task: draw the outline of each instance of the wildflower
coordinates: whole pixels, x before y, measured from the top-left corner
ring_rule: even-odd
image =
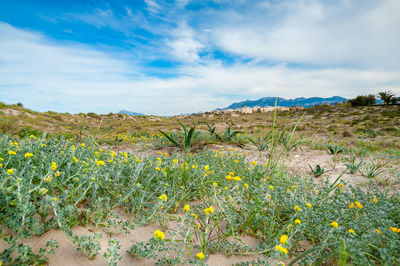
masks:
[[[213,207],[211,205],[210,207],[205,209],[204,212],[205,215],[212,214],[214,211]]]
[[[164,194],[158,197],[161,201],[162,200],[167,201],[168,198],[166,194]]]
[[[265,178],[269,181],[270,181],[270,177],[268,176]]]
[[[382,233],[381,230],[377,229],[373,229],[380,234]]]
[[[308,203],[305,205],[309,208],[311,208],[313,206],[309,203]]]
[[[49,190],[45,188],[41,188],[39,191],[39,194],[43,195],[47,193],[48,191]]]
[[[159,230],[156,230],[154,233],[154,238],[158,239],[159,240],[164,240],[165,238],[165,237],[164,233]]]
[[[51,182],[53,178],[50,176],[46,177],[42,179],[47,183],[50,183]]]
[[[372,201],[376,203],[378,202],[378,199],[374,198]]]
[[[53,197],[52,200],[54,202],[58,201],[57,200],[57,197]]]
[[[44,144],[41,144],[41,147],[46,147],[48,145]]]
[[[160,171],[161,169],[158,167],[155,168],[156,171]]]
[[[54,175],[54,177],[59,177],[61,174],[61,172],[57,171]]]
[[[239,163],[239,160],[234,160],[235,163]]]
[[[17,178],[17,182],[21,182],[23,180],[21,178]]]
[[[235,181],[241,181],[241,178],[238,176],[236,176],[232,179]]]
[[[299,211],[301,211],[301,209],[297,204],[294,208],[294,210]]]
[[[186,212],[189,212],[190,210],[190,206],[189,205],[185,205],[183,209],[185,213]]]
[[[75,156],[72,158],[75,163],[78,163],[79,161]]]
[[[355,231],[351,229],[349,229],[348,232],[352,234],[355,234]]]
[[[97,161],[96,162],[96,163],[98,167],[106,164],[105,163],[105,162],[101,160]]]
[[[1,164],[0,162],[0,168],[4,167],[3,166],[2,162]]]
[[[204,255],[202,252],[200,252],[196,254],[196,257],[200,260],[204,259],[205,256]]]
[[[276,251],[277,250],[284,254],[287,254],[288,250],[280,245],[277,245],[276,247]]]
[[[214,182],[213,181],[213,186],[218,186],[218,183]]]
[[[207,171],[209,170],[209,165],[205,165],[207,166],[204,166],[204,170]]]
[[[337,187],[338,188],[343,187],[345,185],[341,183],[342,184],[338,184]]]
[[[230,175],[228,175],[224,178],[227,180],[231,180],[234,178]]]
[[[57,170],[57,163],[56,162],[52,162],[51,165],[52,170],[55,171]]]
[[[14,172],[14,170],[12,169],[8,169],[7,172],[8,175],[12,175]]]
[[[198,218],[196,214],[194,213],[190,214],[195,218],[193,219],[197,219]]]
[[[85,143],[81,143],[80,146],[84,148],[85,148]]]
[[[354,208],[354,202],[352,202],[349,206],[348,204],[349,208]]]
[[[274,188],[272,185],[268,187],[271,189],[272,191]]]
[[[295,219],[294,222],[296,224],[300,224],[301,222],[301,220],[299,219]]]
[[[234,176],[234,172],[230,172],[228,173],[230,176]]]
[[[95,181],[97,179],[93,177],[92,176],[91,181]]]
[[[399,233],[400,232],[400,228],[393,227],[389,227],[390,230],[395,233]]]
[[[9,150],[8,153],[10,155],[16,155],[16,152],[12,150]]]
[[[224,189],[227,191],[228,191],[228,189],[225,185]]]
[[[330,223],[330,226],[334,228],[338,228],[338,223],[335,221],[334,221]]]
[[[257,162],[253,161],[251,161],[251,165],[253,166],[257,165]]]
[[[358,209],[359,208],[363,208],[363,205],[359,202],[355,201],[355,203]]]
[[[33,154],[28,152],[26,153],[25,153],[24,157],[27,158],[34,156],[33,155]]]
[[[248,187],[249,187],[247,183],[242,184],[248,189]]]
[[[288,236],[286,235],[282,235],[279,240],[280,243],[282,244],[286,244],[288,239]]]

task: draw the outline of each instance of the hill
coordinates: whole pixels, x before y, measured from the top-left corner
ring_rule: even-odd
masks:
[[[121,114],[125,114],[133,116],[144,116],[144,114],[140,113],[138,113],[130,111],[124,110],[122,110],[117,113]]]
[[[275,106],[275,102],[277,98],[277,106],[292,107],[290,106],[310,107],[316,105],[323,104],[327,104],[342,103],[343,101],[347,101],[347,99],[339,96],[334,96],[332,97],[324,98],[318,97],[314,97],[306,98],[304,97],[292,99],[288,99],[277,97],[279,98],[273,97],[266,97],[256,100],[248,100],[234,103],[227,107],[219,110],[230,109],[238,109],[242,107],[254,107],[258,106],[260,107],[271,106]]]

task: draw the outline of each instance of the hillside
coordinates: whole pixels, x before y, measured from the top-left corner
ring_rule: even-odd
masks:
[[[288,99],[277,97],[279,98],[273,97],[266,97],[256,100],[248,100],[234,103],[223,109],[237,109],[243,107],[256,107],[275,106],[275,102],[277,101],[277,106],[292,107],[290,106],[306,107],[310,107],[315,105],[326,104],[342,103],[348,100],[347,99],[339,96],[335,96],[327,98],[316,97],[306,98],[304,97],[292,99]]]

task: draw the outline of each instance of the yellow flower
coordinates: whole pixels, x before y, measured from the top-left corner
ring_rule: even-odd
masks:
[[[193,219],[197,219],[198,218],[196,214],[194,213],[190,214],[195,218]]]
[[[85,147],[85,143],[81,143],[80,146],[84,148]]]
[[[338,183],[337,188],[343,187],[345,185],[343,184],[339,184]]]
[[[376,203],[378,202],[378,199],[374,198],[372,201]]]
[[[257,162],[253,161],[251,161],[251,165],[253,166],[257,165]]]
[[[348,232],[352,234],[355,234],[355,231],[351,229],[349,229]]]
[[[280,245],[277,245],[276,247],[276,251],[277,250],[284,254],[287,254],[288,250]]]
[[[380,234],[383,233],[378,229],[373,229]]]
[[[348,204],[349,208],[354,208],[354,203],[352,202],[349,206]]]
[[[288,236],[286,235],[282,235],[279,240],[280,243],[282,244],[286,244],[288,239]]]
[[[204,166],[204,170],[207,171],[209,170],[209,165],[205,165],[207,166]]]
[[[58,170],[54,175],[54,177],[59,177],[61,174]]]
[[[224,178],[227,180],[231,180],[234,178],[230,175],[228,175]]]
[[[204,212],[205,215],[212,214],[214,211],[213,207],[211,205],[210,207],[205,209]]]
[[[196,257],[200,260],[204,259],[205,256],[204,255],[202,252],[200,252],[196,254]]]
[[[93,177],[92,176],[91,180],[94,181],[97,179]]]
[[[41,144],[41,147],[46,147],[48,145],[44,144]]]
[[[301,222],[301,220],[299,219],[295,219],[294,222],[296,224],[300,224]]]
[[[294,208],[294,210],[299,211],[301,211],[301,209],[297,204]]]
[[[239,160],[234,160],[235,163],[239,163]]]
[[[190,206],[189,205],[185,205],[183,209],[185,213],[186,212],[189,212],[190,210]]]
[[[78,163],[80,161],[75,157],[72,158],[75,163]]]
[[[14,170],[12,169],[8,169],[7,172],[7,174],[12,175],[14,172]]]
[[[355,201],[355,203],[358,209],[359,208],[363,208],[363,205],[359,202]]]
[[[248,189],[248,187],[249,187],[247,183],[242,184]]]
[[[9,150],[8,153],[10,155],[16,155],[16,152],[12,150]]]
[[[48,191],[49,190],[45,188],[41,188],[39,191],[39,194],[43,195],[47,193]]]
[[[56,202],[57,200],[56,196],[55,198],[54,196],[52,199],[53,202]]]
[[[338,223],[335,221],[334,221],[330,223],[330,226],[334,228],[338,228]]]
[[[241,178],[238,176],[236,176],[232,179],[235,181],[241,181]]]
[[[309,203],[308,203],[305,205],[309,208],[311,208],[313,206]]]
[[[214,182],[213,181],[213,186],[218,186],[218,183]]]
[[[24,157],[27,158],[34,156],[33,155],[33,154],[28,152],[26,153],[25,153]]]
[[[168,198],[166,194],[164,194],[158,197],[161,201],[162,200],[167,201]]]
[[[159,230],[156,230],[154,233],[154,237],[159,240],[164,240],[165,238],[165,237],[164,233]]]
[[[158,167],[155,168],[156,171],[160,171],[161,169]]]
[[[56,162],[52,162],[51,165],[52,170],[55,171],[57,170],[57,163]]]
[[[389,227],[390,230],[395,233],[399,233],[400,232],[400,228],[393,227]]]
[[[271,189],[272,191],[274,188],[272,185],[268,187]]]
[[[3,166],[2,162],[1,164],[0,162],[0,168],[4,167]]]
[[[97,161],[96,162],[96,163],[98,167],[102,165],[105,165],[105,162],[101,160]]]
[[[230,176],[234,176],[234,172],[230,172],[228,173]]]

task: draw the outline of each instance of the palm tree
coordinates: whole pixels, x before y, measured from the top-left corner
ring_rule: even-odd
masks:
[[[384,101],[384,104],[390,104],[393,99],[395,96],[395,94],[390,91],[386,91],[388,92],[379,92],[378,94],[378,98],[379,98]]]

